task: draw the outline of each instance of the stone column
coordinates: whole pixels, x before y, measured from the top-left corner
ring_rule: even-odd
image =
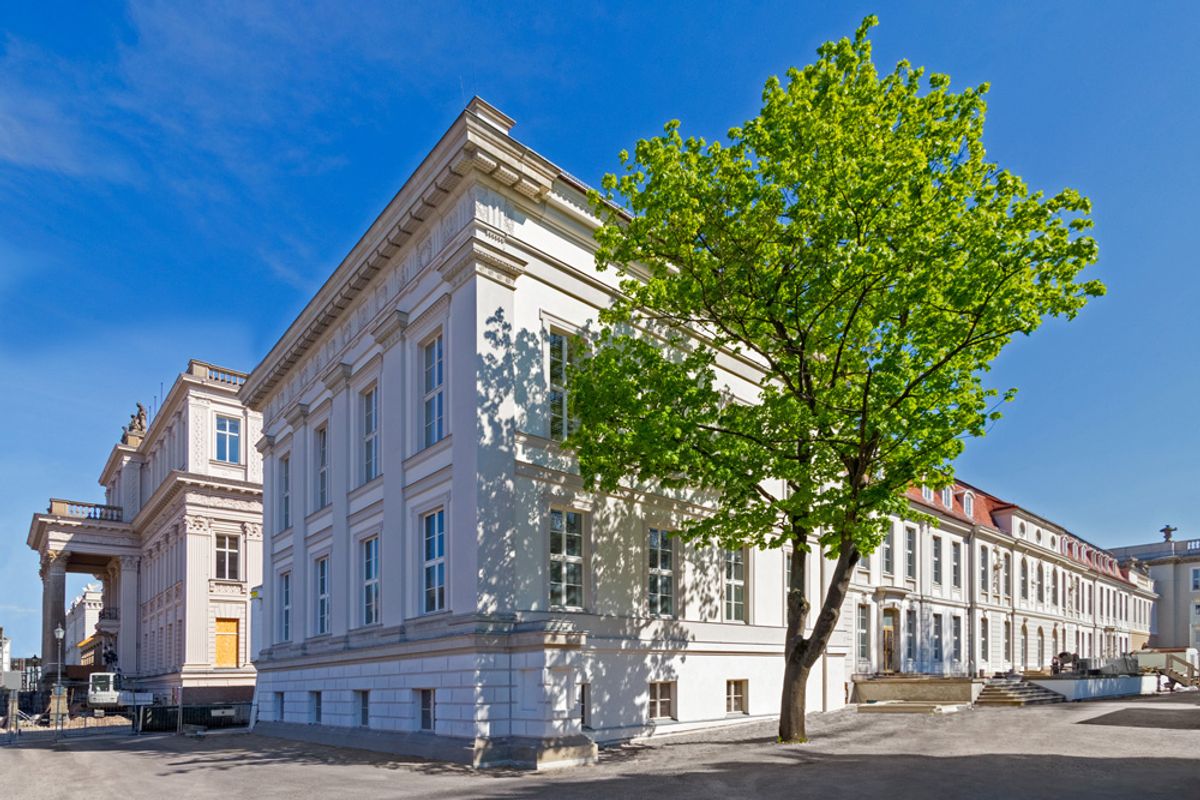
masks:
[[[56,627],[61,626],[65,629],[65,576],[69,552],[65,551],[48,551],[43,557],[40,572],[43,583],[43,620],[42,643],[43,682],[51,686],[57,678],[59,669],[59,645],[54,633]]]
[[[136,556],[119,556],[119,624],[117,642],[118,666],[124,676],[128,677],[136,675],[139,671],[137,652],[139,629],[138,621],[140,615],[138,586],[139,582],[138,568],[140,559]]]

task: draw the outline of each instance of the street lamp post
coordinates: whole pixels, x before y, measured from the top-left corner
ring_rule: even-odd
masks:
[[[58,642],[58,656],[57,675],[54,693],[54,710],[56,725],[55,740],[58,740],[62,727],[62,708],[63,704],[62,691],[63,643],[65,632],[60,623],[54,630],[54,635]]]

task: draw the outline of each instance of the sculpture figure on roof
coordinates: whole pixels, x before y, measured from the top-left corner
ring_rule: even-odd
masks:
[[[140,402],[136,402],[136,412],[130,415],[130,423],[122,428],[122,443],[127,444],[129,435],[135,435],[142,436],[146,433],[147,421],[147,415],[145,407]]]

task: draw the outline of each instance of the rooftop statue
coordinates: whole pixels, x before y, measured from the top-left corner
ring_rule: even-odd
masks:
[[[145,407],[140,402],[136,402],[136,412],[130,416],[130,421],[128,425],[122,427],[122,443],[127,444],[129,435],[136,435],[141,436],[145,434],[147,423],[147,413]]]

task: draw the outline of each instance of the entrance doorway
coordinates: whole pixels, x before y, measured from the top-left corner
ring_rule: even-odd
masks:
[[[898,640],[899,622],[899,610],[894,608],[883,609],[882,630],[882,647],[883,657],[881,665],[881,671],[887,673],[899,671],[900,667],[899,662]]]

